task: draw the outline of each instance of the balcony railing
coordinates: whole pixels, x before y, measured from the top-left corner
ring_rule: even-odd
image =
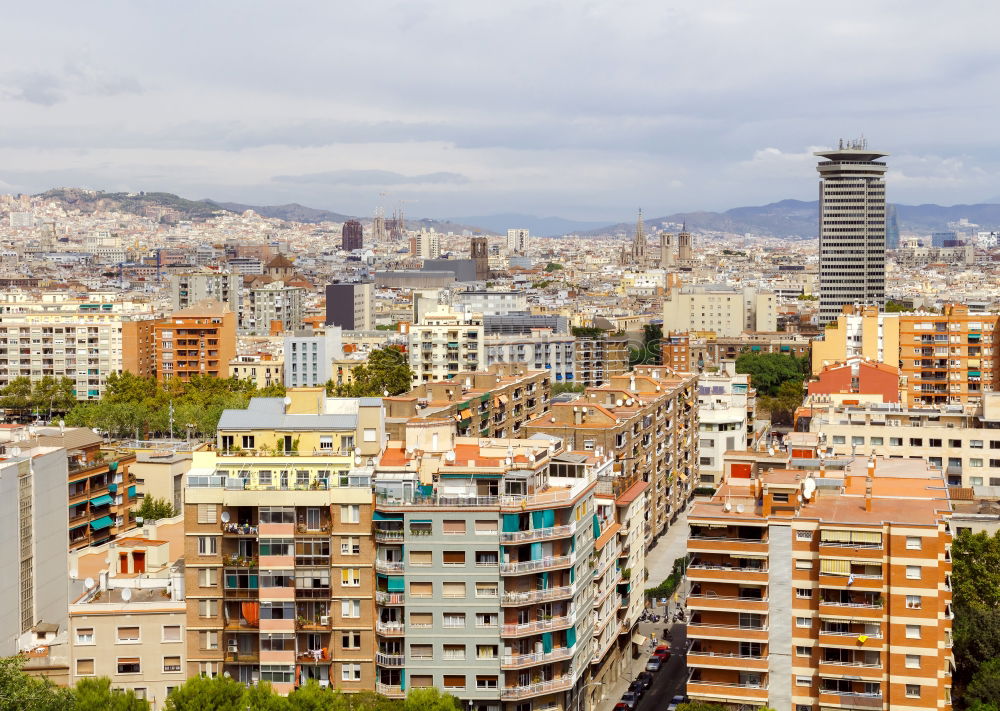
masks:
[[[521,686],[503,687],[499,690],[501,699],[505,699],[514,700],[569,689],[573,683],[572,673],[556,679],[547,681],[543,681]]]
[[[568,659],[573,656],[574,649],[570,647],[556,648],[547,653],[537,653],[507,656],[501,657],[501,668],[516,668]]]
[[[688,566],[688,570],[707,570],[752,573],[767,573],[768,569],[766,566],[757,568],[747,567],[731,566],[703,563],[692,563]]]
[[[377,603],[385,605],[399,605],[404,604],[405,598],[404,593],[398,592],[394,592],[376,591],[375,595]]]
[[[836,601],[820,600],[820,606],[829,606],[853,608],[874,609],[883,609],[883,603],[861,603]]]
[[[572,535],[575,530],[575,522],[572,524],[543,528],[525,531],[507,532],[500,533],[500,539],[502,543],[521,543],[545,539],[555,537],[564,537]]]
[[[400,561],[388,561],[377,559],[375,561],[375,567],[378,572],[386,573],[401,572],[404,570],[404,563]]]
[[[376,624],[376,631],[381,634],[386,635],[402,635],[404,631],[404,624],[401,622],[386,622],[378,621]]]
[[[512,563],[501,563],[500,568],[501,574],[514,575],[532,572],[548,570],[571,565],[575,562],[575,554],[561,556],[552,556],[536,560],[527,561]]]
[[[393,685],[381,683],[376,683],[376,692],[381,695],[393,698],[401,698],[404,694],[401,685]]]
[[[574,619],[574,615],[564,615],[566,616],[553,617],[547,620],[541,620],[520,624],[504,624],[502,627],[502,636],[516,636],[540,632],[544,632],[563,628],[573,624]]]
[[[527,604],[555,600],[573,596],[574,586],[562,586],[543,590],[526,591],[524,592],[517,591],[505,592],[502,597],[502,603],[514,605],[521,604]]]
[[[405,662],[405,658],[403,654],[388,654],[380,652],[376,652],[376,663],[381,666],[398,667],[402,667]]]

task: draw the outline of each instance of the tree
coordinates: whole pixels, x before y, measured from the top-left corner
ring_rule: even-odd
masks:
[[[778,390],[782,383],[791,380],[802,381],[809,370],[808,358],[798,358],[792,355],[776,353],[743,353],[736,359],[736,372],[750,374],[752,384],[760,395],[773,396],[778,395]]]
[[[563,269],[563,265],[554,262],[550,262],[545,266],[545,271],[550,273],[556,271]]]
[[[677,711],[726,711],[726,707],[721,705],[707,702],[689,702],[680,704],[677,707]]]
[[[73,709],[75,700],[71,691],[67,689],[56,687],[47,679],[39,679],[25,674],[22,670],[24,659],[21,655],[7,658],[0,658],[0,709],[22,711],[68,711]]]
[[[33,384],[30,397],[32,406],[37,412],[47,412],[51,421],[53,412],[64,413],[71,409],[76,403],[75,382],[66,377],[56,378],[52,376],[43,376],[40,380]]]
[[[884,312],[888,313],[905,312],[910,310],[903,303],[899,301],[893,300],[887,300],[884,308]]]
[[[353,369],[353,382],[334,386],[334,394],[343,397],[382,397],[386,391],[391,396],[408,391],[412,384],[412,373],[405,355],[397,349],[386,347],[371,352],[365,364]]]
[[[135,511],[135,515],[143,518],[147,523],[166,518],[171,518],[177,514],[171,502],[166,499],[159,499],[155,497],[145,497],[139,509]]]
[[[303,685],[291,692],[288,697],[289,711],[348,711],[347,701],[342,693],[327,687],[321,687],[315,680],[311,679]]]
[[[29,415],[32,405],[32,386],[31,379],[26,376],[19,376],[10,381],[7,386],[0,389],[0,407],[6,410],[14,410],[22,417]]]
[[[648,324],[643,326],[643,343],[641,347],[635,348],[630,348],[630,366],[640,365],[657,364],[661,363],[662,357],[661,349],[663,337],[662,326],[658,324]]]
[[[148,711],[150,705],[146,700],[140,699],[136,696],[133,690],[111,689],[111,680],[106,677],[86,678],[79,680],[73,690],[73,695],[75,699],[74,711]]]
[[[274,692],[270,682],[262,681],[246,689],[241,704],[248,711],[287,711],[290,707],[287,699]]]
[[[759,403],[760,408],[770,413],[772,421],[778,424],[791,424],[795,409],[802,404],[803,396],[802,379],[784,381],[778,388],[775,396],[761,396]]]
[[[975,702],[982,704],[994,704],[1000,697],[1000,658],[996,657],[987,661],[978,668],[964,692],[962,698],[966,703]]]
[[[246,711],[244,700],[245,687],[234,679],[223,676],[210,677],[198,676],[189,678],[180,686],[174,689],[167,698],[165,711]]]
[[[434,687],[412,689],[408,694],[403,705],[403,711],[461,711],[461,704],[457,698],[450,694],[443,693]]]
[[[582,383],[564,382],[559,382],[552,385],[551,390],[551,395],[554,396],[568,392],[581,393],[585,391],[585,387]]]
[[[964,532],[954,538],[952,546],[952,577],[954,624],[953,631],[956,668],[953,682],[959,693],[967,686],[971,689],[977,675],[991,662],[1000,657],[1000,532],[992,536],[982,532],[975,534]],[[987,673],[979,677],[976,688],[980,690],[988,688],[992,683]],[[992,700],[983,696],[984,701]]]

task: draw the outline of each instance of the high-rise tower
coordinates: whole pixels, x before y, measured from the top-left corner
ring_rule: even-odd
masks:
[[[490,274],[488,248],[488,239],[484,236],[474,236],[471,240],[471,258],[475,263],[475,276],[477,281],[484,281],[488,279]]]
[[[876,160],[889,155],[868,150],[866,140],[841,141],[837,150],[818,152],[814,154],[824,159],[816,168],[821,175],[819,200],[820,284],[820,322],[825,323],[837,317],[844,305],[859,303],[884,306],[886,232],[885,163]]]
[[[348,220],[343,224],[342,231],[342,248],[345,252],[363,248],[363,227],[359,220]]]

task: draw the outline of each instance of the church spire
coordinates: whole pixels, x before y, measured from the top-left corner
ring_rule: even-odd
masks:
[[[636,241],[637,241],[645,237],[644,229],[644,225],[642,213],[642,209],[639,207],[636,228]]]

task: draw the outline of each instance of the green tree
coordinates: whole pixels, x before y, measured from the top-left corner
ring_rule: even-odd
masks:
[[[135,511],[136,516],[141,516],[147,523],[166,518],[171,518],[177,514],[171,502],[165,499],[159,499],[155,497],[145,497],[139,509]]]
[[[30,378],[26,376],[19,376],[10,381],[7,386],[0,389],[0,407],[6,410],[14,410],[20,417],[28,416],[32,407],[32,384]]]
[[[412,372],[408,364],[405,354],[394,348],[385,347],[371,352],[365,364],[354,369],[352,383],[335,385],[333,391],[338,397],[382,397],[386,391],[391,396],[408,391],[412,384]]]
[[[660,364],[662,360],[662,354],[661,349],[663,337],[662,326],[658,324],[648,324],[643,326],[643,343],[641,347],[629,349],[630,366],[641,365]]]
[[[71,691],[67,689],[56,687],[48,680],[40,679],[25,674],[22,670],[24,658],[20,656],[5,658],[0,658],[0,711],[72,711],[75,700]]]
[[[994,657],[981,665],[975,672],[961,698],[967,703],[976,702],[980,704],[995,704],[1000,698],[1000,658]]]
[[[676,711],[726,711],[726,707],[721,705],[707,702],[689,702],[687,703],[679,704]]]
[[[564,269],[563,268],[563,265],[553,262],[549,262],[546,266],[544,270],[549,273]]]
[[[334,690],[328,687],[321,687],[315,680],[310,679],[307,683],[291,692],[288,697],[289,711],[348,711],[347,700],[343,698],[342,692]]]
[[[75,701],[74,711],[148,711],[149,703],[145,700],[137,698],[133,690],[111,689],[111,680],[106,677],[81,679],[72,690]]]
[[[760,408],[769,412],[773,422],[777,424],[792,424],[794,410],[802,404],[803,398],[802,379],[784,381],[778,388],[774,396],[762,396],[759,401]]]
[[[953,681],[959,697],[967,686],[971,689],[976,675],[990,662],[1000,657],[1000,532],[992,536],[983,532],[975,534],[963,532],[954,538],[952,546],[952,577],[954,624],[953,631],[956,670]],[[987,688],[991,682],[988,675],[982,675],[977,684],[977,690]]]
[[[65,413],[76,405],[75,383],[67,377],[56,378],[52,376],[44,376],[33,384],[30,397],[32,407],[39,413],[47,413],[50,421],[54,413]]]
[[[168,697],[164,709],[168,711],[246,711],[246,705],[243,703],[245,688],[240,682],[225,676],[208,677],[204,676],[190,677],[180,686],[174,689]]]
[[[782,383],[792,380],[802,381],[809,370],[808,358],[798,358],[792,355],[776,353],[743,353],[736,359],[736,372],[750,374],[752,384],[760,395],[773,396],[778,395],[778,390]]]
[[[887,300],[883,311],[889,313],[904,312],[911,310],[908,308],[901,302],[893,300]]]
[[[557,382],[551,386],[551,394],[554,396],[568,392],[581,393],[586,389],[584,385],[580,383],[568,382]]]
[[[248,711],[287,711],[290,707],[287,699],[274,692],[270,682],[263,681],[245,690],[241,705]]]
[[[461,711],[461,703],[455,696],[445,693],[434,687],[411,689],[403,703],[403,711]]]

